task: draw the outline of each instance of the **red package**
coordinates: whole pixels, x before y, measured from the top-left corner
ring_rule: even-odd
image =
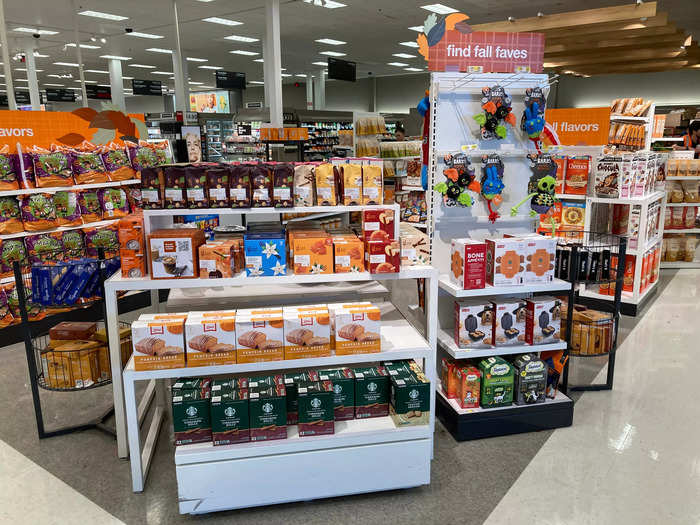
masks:
[[[557,155],[552,157],[557,167],[555,189],[555,193],[560,194],[564,193],[564,185],[566,169],[566,156],[562,155]]]
[[[585,156],[577,156],[567,157],[566,175],[565,184],[565,193],[583,195],[587,194],[587,187],[590,170],[591,156],[583,155]]]
[[[395,218],[393,209],[383,209],[373,209],[363,210],[362,215],[362,225],[363,239],[367,241],[392,239],[394,236],[394,222]]]
[[[395,273],[399,272],[400,264],[400,242],[389,239],[384,240],[377,240],[365,241],[365,258],[366,266],[370,273]]]
[[[624,274],[623,279],[623,291],[633,292],[634,283],[634,277],[636,262],[636,257],[632,255],[626,255],[625,264]],[[615,284],[611,283],[611,295],[615,294],[613,288]]]

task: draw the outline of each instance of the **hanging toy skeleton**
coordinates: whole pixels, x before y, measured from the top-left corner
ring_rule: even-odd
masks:
[[[541,153],[541,147],[542,143],[541,138],[542,133],[545,127],[545,120],[544,116],[546,107],[546,97],[540,87],[526,88],[524,100],[525,108],[521,121],[521,129],[527,133],[528,137],[533,143],[538,153]]]
[[[434,190],[443,195],[443,200],[447,206],[454,206],[458,205],[471,207],[473,203],[473,198],[466,192],[469,190],[478,193],[481,189],[479,182],[475,180],[475,173],[469,159],[466,155],[460,153],[455,155],[446,155],[443,160],[446,167],[443,171],[446,180],[435,185]]]
[[[548,214],[557,200],[555,193],[557,166],[551,156],[547,154],[534,155],[532,154],[527,156],[531,163],[531,168],[533,172],[528,183],[528,195],[520,202],[511,208],[511,216],[516,216],[519,209],[526,201],[530,200],[530,216],[534,217],[539,214],[544,215]],[[555,221],[550,213],[550,218],[554,234],[556,227]]]
[[[489,211],[489,219],[492,223],[501,216],[493,209],[492,205],[498,207],[502,201],[502,193],[505,187],[503,181],[504,166],[500,157],[496,154],[491,154],[482,158],[483,174],[481,180],[481,194],[487,202],[487,206]]]
[[[514,127],[516,126],[516,118],[512,111],[511,105],[512,100],[503,87],[498,85],[491,87],[486,87],[482,89],[481,107],[484,112],[476,115],[472,118],[479,124],[482,140],[499,139],[504,139],[507,135],[507,130],[504,123],[507,123]]]

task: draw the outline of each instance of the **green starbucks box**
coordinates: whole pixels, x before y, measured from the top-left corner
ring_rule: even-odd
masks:
[[[212,390],[211,405],[211,417],[212,437],[214,445],[227,445],[246,442],[250,441],[249,393],[247,389],[238,389],[236,390],[228,390],[218,393]]]
[[[280,385],[272,386],[258,386],[249,388],[250,434],[251,441],[260,441],[287,438],[287,417],[285,387]]]
[[[363,418],[387,416],[389,409],[389,377],[387,371],[381,366],[374,366],[370,367],[363,367],[352,369],[355,376],[355,418],[359,419]]]
[[[244,389],[248,388],[249,379],[245,377],[240,378],[230,378],[214,379],[211,384],[212,393],[217,392],[221,392],[233,390]]]
[[[297,387],[298,383],[303,382],[318,381],[318,375],[316,371],[312,370],[308,370],[306,371],[296,372],[284,374],[283,381],[286,392],[287,414],[287,425],[293,425],[298,423],[298,408]]]
[[[257,377],[252,377],[248,378],[248,388],[269,387],[280,385],[284,385],[284,377],[278,374],[278,375],[261,376]]]
[[[318,372],[320,380],[324,381],[329,380],[333,383],[334,399],[334,415],[336,421],[351,420],[355,418],[355,380],[353,371],[349,368],[321,370]]]
[[[173,390],[172,401],[173,422],[175,445],[182,445],[212,441],[212,434],[210,414],[210,390],[189,389],[187,390]]]
[[[430,382],[426,379],[420,379],[413,374],[403,376],[390,376],[390,414],[396,426],[423,425],[428,424],[430,405]]]
[[[181,390],[198,390],[202,391],[207,390],[211,387],[212,383],[211,378],[183,378],[177,380],[172,386],[172,391]]]
[[[300,437],[321,435],[334,434],[334,416],[333,385],[331,381],[327,380],[326,381],[304,382],[300,382],[297,387],[298,397],[298,428]]]
[[[404,377],[411,374],[411,370],[408,361],[402,360],[403,361],[383,362],[382,365],[386,370],[390,377]]]
[[[481,408],[491,408],[511,405],[513,401],[514,381],[514,371],[513,366],[503,359],[499,357],[490,357],[480,361],[478,367],[482,374],[481,385]]]

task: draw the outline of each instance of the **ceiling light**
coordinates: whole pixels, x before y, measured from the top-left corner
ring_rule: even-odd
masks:
[[[130,57],[121,56],[115,55],[101,55],[100,58],[109,59],[120,60],[127,61],[133,59]]]
[[[64,84],[50,83],[44,83],[44,86],[59,87],[65,87],[65,85]]]
[[[55,62],[52,64],[62,66],[76,67],[79,67],[79,64],[75,63],[61,62]]]
[[[336,57],[345,56],[348,54],[339,52],[332,51],[323,51],[319,54]]]
[[[218,17],[210,17],[202,19],[202,21],[213,23],[230,26],[235,26],[242,25],[242,22],[232,20]]]
[[[420,26],[414,26],[407,28],[410,30],[423,33],[423,27],[422,25]]]
[[[231,35],[223,38],[230,40],[248,43],[255,42],[259,41],[259,39],[250,37],[235,35]]]
[[[396,54],[392,54],[392,56],[400,58],[416,58],[416,56],[411,54],[401,53],[394,53]]]
[[[159,75],[173,75],[173,72],[155,71],[152,72],[152,74]]]
[[[253,56],[258,55],[261,53],[242,50],[232,50],[234,51],[230,51],[230,53],[235,54],[243,55],[248,56]]]
[[[146,69],[156,69],[156,66],[140,64],[126,64],[130,67]]]
[[[332,0],[325,0],[323,7],[327,8],[332,9],[343,7],[347,6],[346,5]]]
[[[413,48],[418,48],[419,46],[417,42],[413,41],[407,41],[405,42],[400,42],[399,45],[400,45]]]
[[[281,73],[281,77],[290,77],[293,75],[289,74]]]
[[[98,70],[88,69],[89,70],[85,70],[85,72],[90,73],[109,74],[109,71],[102,70]]]
[[[399,67],[405,67],[410,65],[406,63],[396,62],[390,62],[392,63],[388,63],[388,65]]]
[[[107,87],[111,88],[111,85],[109,84],[96,84],[100,87]]]
[[[205,83],[201,82],[196,82],[190,81],[189,84],[192,85],[202,85]]]
[[[192,57],[187,57],[186,60],[192,62],[206,62],[209,60],[207,59],[198,58]],[[199,0],[201,1],[203,0]]]
[[[264,59],[262,58],[257,58],[259,59],[254,59],[253,62],[255,62],[264,63]]]
[[[28,82],[28,79],[20,78],[15,78],[17,79],[13,79],[17,82]]]
[[[327,66],[327,62],[322,62],[318,61],[320,62],[315,62],[311,63],[314,65],[325,66],[323,67]]]
[[[249,84],[255,84],[262,85],[265,83],[262,81],[248,81]]]
[[[90,49],[99,49],[102,47],[90,44],[85,44],[81,43],[79,48]],[[66,44],[67,47],[74,47],[77,45],[76,44],[71,42]]]
[[[160,39],[165,37],[161,35],[139,32],[136,32],[132,31],[131,33],[127,33],[128,36],[143,38],[150,39]]]
[[[25,68],[15,68],[16,71],[27,71],[27,69]],[[37,73],[43,72],[45,70],[37,69],[34,71]]]
[[[78,12],[79,15],[87,16],[104,19],[118,21],[126,20],[130,17],[107,13],[89,10]]]
[[[97,38],[95,36],[91,36],[90,39],[90,41],[95,42],[97,41]]]
[[[103,37],[99,39],[101,43],[105,44],[107,42],[106,38]]]
[[[346,42],[332,39],[328,38],[322,38],[324,39],[319,39],[315,40],[315,42],[324,44],[333,45],[342,45],[348,43]]]
[[[206,3],[214,1],[215,0],[196,0],[200,2]]]
[[[49,55],[41,54],[40,52],[36,51],[34,51],[33,55],[37,58],[49,58]]]
[[[423,70],[419,68],[409,67],[408,68],[404,68],[405,71],[418,72],[423,71]]]
[[[305,78],[308,76],[305,74],[297,74],[294,76],[299,77]]]
[[[134,79],[134,77],[128,76],[122,76],[122,79],[125,80],[130,80]]]
[[[89,80],[84,80],[84,83],[89,84],[97,84],[97,81]],[[81,82],[81,80],[79,79],[75,79],[74,82]]]
[[[223,67],[217,66],[205,65],[201,65],[203,66],[198,66],[198,68],[202,69],[219,70],[223,69]]]
[[[147,48],[146,51],[165,54],[172,54],[173,52],[172,50],[160,48]]]
[[[63,78],[63,76],[62,75],[54,74],[48,74],[47,77],[58,78]]]
[[[431,4],[429,5],[421,6],[421,8],[435,13],[443,15],[447,14],[456,13],[459,11],[453,8],[440,4]]]
[[[43,35],[55,35],[59,33],[58,31],[54,31],[48,30],[38,29],[23,27],[19,27],[12,30],[18,32],[29,33]]]

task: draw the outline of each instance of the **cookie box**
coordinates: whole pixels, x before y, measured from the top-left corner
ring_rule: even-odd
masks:
[[[293,252],[294,274],[326,274],[333,273],[333,243],[331,237],[324,232],[295,232],[292,239],[290,248]]]
[[[394,238],[395,234],[394,228],[395,224],[394,209],[388,208],[385,209],[379,208],[377,209],[368,209],[362,211],[362,235],[365,240],[385,240]]]
[[[493,336],[494,309],[492,304],[478,299],[469,299],[454,302],[454,336],[455,342],[459,348],[474,349],[490,348],[492,346]]]
[[[399,242],[392,239],[383,239],[381,240],[370,240],[365,242],[365,266],[371,274],[380,273],[399,273],[401,264],[401,247]]]
[[[253,232],[245,234],[244,241],[246,274],[250,277],[263,276],[267,276],[286,275],[286,246],[284,233],[279,232]]]
[[[364,245],[363,241],[353,234],[333,234],[331,236],[333,245],[334,261],[333,269],[335,273],[363,272],[365,270],[364,257]]]
[[[453,239],[451,243],[451,269],[450,274],[451,280],[464,289],[480,289],[485,287],[486,277],[486,242],[465,238],[463,239]]]

